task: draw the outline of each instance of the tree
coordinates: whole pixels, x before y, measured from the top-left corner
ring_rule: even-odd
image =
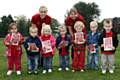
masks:
[[[84,17],[86,21],[86,29],[89,30],[89,24],[93,19],[94,14],[95,15],[100,16],[100,9],[99,9],[97,4],[93,2],[94,3],[92,3],[79,2],[74,5],[74,6],[83,17],[84,15]]]
[[[17,25],[18,26],[18,30],[22,35],[27,36],[28,36],[29,32],[29,28],[31,24],[30,19],[27,19],[27,17],[23,15],[19,16],[15,16]]]
[[[52,29],[52,33],[55,35],[57,32],[58,34],[58,30],[59,22],[57,20],[57,19],[52,18],[52,24],[51,25]]]
[[[14,21],[11,15],[7,15],[9,16],[3,16],[1,17],[0,28],[0,34],[1,32],[0,37],[5,37],[5,36],[8,32],[8,28],[10,23],[14,22]]]
[[[120,17],[115,17],[112,19],[113,25],[113,29],[118,33],[120,33]]]

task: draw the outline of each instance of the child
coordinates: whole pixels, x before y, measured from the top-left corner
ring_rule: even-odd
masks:
[[[69,39],[68,35],[66,35],[67,30],[66,29],[65,25],[60,25],[59,29],[60,31],[60,35],[57,37],[56,42],[56,46],[59,51],[59,56],[60,68],[58,70],[60,71],[64,69],[67,71],[69,70],[69,49],[71,44],[70,37]]]
[[[74,26],[74,27],[76,31],[75,35],[74,33],[73,46],[74,52],[74,56],[72,64],[72,72],[76,72],[74,71],[79,70],[82,72],[84,71],[85,61],[85,49],[86,39],[86,35],[83,31],[82,33],[82,30],[85,26],[83,22],[79,21],[77,21]]]
[[[42,43],[42,49],[41,53],[43,58],[43,74],[45,74],[48,70],[48,73],[51,73],[52,71],[52,63],[54,54],[54,50],[56,42],[54,37],[53,37],[51,33],[52,33],[52,31],[50,27],[50,25],[43,25],[42,27],[40,39]]]
[[[13,71],[14,67],[15,64],[15,66],[17,75],[20,75],[21,73],[21,62],[22,50],[21,46],[24,40],[24,39],[20,33],[18,31],[16,23],[11,23],[9,26],[9,31],[8,29],[9,32],[4,40],[4,44],[6,47],[6,53],[8,60],[8,70],[7,75],[11,75]]]
[[[118,43],[117,34],[113,31],[112,26],[113,28],[112,23],[113,22],[107,19],[105,20],[104,20],[103,24],[104,28],[103,32],[100,36],[99,45],[100,43],[101,49],[101,60],[102,64],[101,69],[102,67],[102,73],[105,74],[106,73],[106,69],[108,68],[110,73],[112,73],[110,74],[114,73],[115,66],[114,68],[115,57],[113,56],[115,56],[115,52],[118,45]]]
[[[34,72],[34,74],[38,74],[37,67],[38,69],[38,61],[40,54],[39,52],[41,47],[42,47],[41,41],[40,40],[38,36],[38,29],[37,28],[32,26],[32,27],[29,28],[29,32],[30,36],[25,40],[24,46],[26,50],[28,63],[28,74],[30,74]]]
[[[100,34],[101,33],[97,32],[98,24],[96,21],[92,21],[90,24],[90,30],[91,30],[88,34],[87,42],[88,44],[88,68],[94,69],[98,69],[98,59],[99,61],[98,55],[99,57],[98,52],[99,54],[98,42]]]

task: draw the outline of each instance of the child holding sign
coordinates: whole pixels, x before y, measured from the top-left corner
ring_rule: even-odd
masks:
[[[54,50],[56,42],[54,37],[53,37],[51,33],[52,33],[52,31],[50,27],[50,25],[46,25],[46,24],[42,26],[41,34],[40,39],[42,43],[42,48],[41,52],[43,59],[43,74],[45,74],[48,70],[48,73],[51,73],[52,71],[52,63],[54,54]]]
[[[24,41],[24,39],[22,35],[18,32],[17,25],[16,23],[11,23],[9,26],[9,32],[6,37],[4,41],[4,43],[6,47],[6,53],[8,60],[8,70],[7,75],[11,75],[13,71],[14,67],[15,64],[15,66],[17,75],[20,75],[21,73],[21,61],[22,51],[22,47],[21,46]]]
[[[102,34],[100,36],[99,43],[101,47],[101,55],[102,53],[101,57],[102,67],[101,65],[102,71],[102,73],[105,74],[106,73],[106,69],[108,68],[110,73],[112,73],[110,74],[114,73],[115,65],[114,67],[115,57],[115,52],[118,45],[118,40],[117,35],[112,28],[113,26],[112,25],[112,21],[108,20],[104,20],[103,24],[104,26],[104,30]]]
[[[70,37],[66,34],[67,31],[65,25],[60,25],[59,29],[60,33],[56,40],[56,46],[59,51],[59,58],[60,68],[58,69],[59,71],[64,70],[68,71],[69,69],[69,61],[70,63],[69,56],[69,50],[71,43]]]
[[[33,74],[31,73],[38,74],[37,67],[38,69],[38,61],[40,54],[39,52],[42,45],[40,40],[38,36],[38,29],[37,28],[32,26],[32,27],[29,28],[29,30],[30,36],[25,40],[24,45],[24,46],[26,50],[27,55],[28,67],[28,74]]]
[[[74,26],[74,27],[76,31],[75,35],[74,33],[74,38],[72,39],[73,41],[71,42],[73,42],[74,56],[72,63],[72,72],[74,72],[78,70],[80,70],[82,73],[84,71],[85,63],[85,54],[86,40],[86,34],[83,32],[82,31],[85,26],[83,22],[79,21],[77,21]]]
[[[90,24],[90,30],[91,30],[88,34],[87,42],[88,44],[88,63],[87,67],[91,69],[98,69],[98,64],[99,60],[98,62],[99,58],[99,52],[98,43],[100,34],[97,30],[98,26],[98,23],[96,21],[92,21]]]

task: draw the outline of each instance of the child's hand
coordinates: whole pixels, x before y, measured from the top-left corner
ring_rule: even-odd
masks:
[[[115,47],[113,45],[112,50],[115,50]]]
[[[74,43],[77,44],[77,42],[78,41],[74,40]]]
[[[96,46],[96,44],[93,44],[93,46]]]
[[[68,46],[68,41],[65,41],[65,46]]]
[[[82,42],[78,43],[80,44],[84,44],[86,40],[84,39],[83,38]]]
[[[63,41],[59,44],[59,48],[64,47],[65,47],[65,41]]]
[[[101,46],[102,47],[104,47],[103,43]]]
[[[60,49],[62,46],[62,42],[58,45],[58,49]]]
[[[38,51],[39,53],[39,49],[38,46],[36,51]]]
[[[28,47],[27,50],[30,51],[30,43],[28,43]]]
[[[85,41],[87,40],[83,39],[83,43],[87,42]]]
[[[62,48],[60,47],[62,46],[58,46],[58,49]]]
[[[6,45],[10,46],[11,44],[12,46],[12,42],[6,42]]]
[[[30,47],[28,47],[27,50],[30,51]]]

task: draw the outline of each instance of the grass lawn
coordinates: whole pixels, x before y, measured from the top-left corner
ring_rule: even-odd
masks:
[[[104,75],[101,74],[101,69],[97,70],[98,71],[92,70],[87,70],[84,72],[83,73],[79,72],[72,73],[71,70],[67,72],[65,71],[59,72],[57,71],[59,63],[58,62],[58,56],[57,52],[55,56],[54,55],[53,68],[54,69],[53,73],[47,74],[42,74],[42,70],[39,70],[39,74],[37,75],[28,75],[27,72],[27,65],[26,58],[26,54],[24,51],[22,58],[22,74],[21,76],[17,76],[16,73],[14,73],[10,76],[6,76],[7,68],[7,63],[6,59],[7,61],[5,54],[5,47],[3,45],[3,39],[0,39],[0,80],[120,80],[120,45],[118,46],[115,56],[116,56],[116,60],[115,64],[116,66],[115,73],[113,74],[108,73]],[[120,37],[119,35],[119,39],[120,41]]]

